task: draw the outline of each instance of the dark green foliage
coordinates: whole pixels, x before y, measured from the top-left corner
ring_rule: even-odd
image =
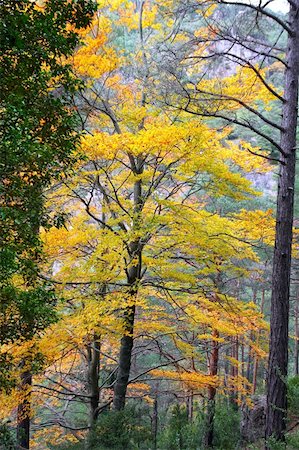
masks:
[[[166,427],[164,431],[161,436],[159,443],[161,447],[170,450],[180,450],[185,449],[196,448],[200,445],[201,439],[202,426],[198,422],[196,419],[193,424],[188,423],[188,418],[187,414],[186,407],[181,405],[176,404],[171,410],[170,418]]]
[[[138,449],[147,450],[154,450],[153,436],[151,434],[151,427],[149,411],[145,408],[128,406],[122,411],[108,411],[100,415],[94,429],[90,432],[86,441],[77,444],[53,445],[48,446],[54,450],[132,450]],[[188,421],[186,406],[177,404],[167,412],[166,422],[162,425],[164,412],[160,409],[159,422],[163,427],[158,434],[157,449],[162,450],[205,450],[202,445],[205,422],[205,416],[201,405],[194,405],[194,417],[192,421]],[[239,413],[226,402],[216,403],[214,449],[219,450],[231,450],[240,448],[239,443]]]
[[[0,227],[1,239],[0,250],[2,275],[16,270],[23,274],[34,269],[28,261],[37,260],[40,252],[37,230],[44,218],[42,190],[55,178],[59,178],[70,168],[73,161],[78,135],[75,131],[76,125],[76,115],[71,106],[70,97],[80,85],[68,66],[61,63],[61,58],[70,56],[78,43],[78,35],[72,31],[67,31],[68,24],[74,24],[78,27],[87,26],[94,9],[94,4],[92,0],[81,1],[52,0],[47,2],[43,10],[36,8],[36,1],[12,1],[1,2],[0,9],[0,172]]]
[[[231,450],[238,447],[238,443],[240,438],[240,414],[237,408],[233,407],[232,405],[227,402],[222,402],[217,404],[216,405],[216,409],[214,427],[215,436],[214,443],[216,449],[223,450]]]
[[[70,66],[61,61],[73,53],[79,42],[78,33],[70,29],[69,25],[74,25],[78,28],[86,27],[91,19],[96,6],[94,0],[48,0],[41,9],[34,0],[8,0],[0,3],[0,237],[0,343],[7,343],[19,338],[30,339],[55,320],[54,307],[57,300],[51,287],[38,277],[42,253],[39,232],[40,225],[47,228],[51,220],[61,226],[61,219],[52,219],[45,213],[43,192],[53,181],[65,176],[71,169],[76,157],[76,148],[78,139],[76,111],[72,107],[71,97],[81,85],[72,72]],[[3,373],[8,370],[9,364],[3,360]],[[1,377],[0,382],[2,386],[5,377]],[[18,287],[15,282],[16,274],[18,278]]]
[[[0,331],[3,343],[9,342],[12,339],[22,338],[29,339],[55,321],[55,312],[54,307],[56,303],[56,298],[54,292],[45,285],[35,286],[34,288],[24,291],[16,289],[13,285],[8,286],[4,286],[1,290],[0,317]]]
[[[194,419],[189,423],[187,414],[186,407],[181,405],[176,405],[171,410],[169,419],[160,435],[158,446],[159,449],[168,450],[204,450],[202,444],[205,425],[205,415],[202,406],[197,405],[194,409]],[[239,434],[239,413],[226,402],[216,404],[214,428],[214,448],[220,450],[230,450],[238,448]]]
[[[299,448],[299,435],[298,431],[295,433],[289,434],[287,437],[287,446],[288,450],[298,450]]]
[[[38,267],[42,254],[38,232],[41,225],[47,226],[49,219],[44,210],[43,191],[54,179],[58,179],[69,171],[76,158],[75,153],[78,137],[76,130],[76,113],[72,108],[71,97],[80,85],[69,66],[60,61],[72,54],[79,41],[78,34],[68,28],[71,23],[79,28],[87,26],[94,12],[95,4],[92,0],[48,0],[43,9],[37,7],[37,2],[26,0],[19,1],[9,0],[0,3],[0,236],[0,342],[7,342],[21,336],[29,338],[53,321],[53,307],[55,300],[52,290],[41,281],[37,281]],[[15,275],[20,275],[25,283],[24,290],[16,289],[12,277]]]
[[[151,447],[149,441],[151,436],[149,420],[144,411],[132,407],[128,407],[121,411],[110,411],[102,414],[99,417],[95,428],[91,434],[89,442],[90,444],[90,448],[95,450],[99,449],[104,450],[113,449],[117,450],[134,449],[148,449]]]
[[[13,430],[12,430],[4,423],[5,424],[0,424],[0,450],[15,450],[17,449],[17,445],[16,441],[14,437]]]
[[[58,446],[50,444],[47,444],[49,449],[52,450],[86,450],[86,445],[83,443],[80,442],[76,443],[72,443],[63,445],[58,445]]]
[[[288,389],[288,403],[289,413],[291,416],[295,415],[298,419],[299,413],[299,376],[294,376],[288,380],[288,385],[287,383]]]
[[[104,450],[133,450],[138,449],[149,450],[153,448],[151,440],[151,430],[148,410],[145,408],[127,406],[123,411],[108,411],[100,415],[94,429],[90,431],[87,441],[83,443],[54,446],[49,447],[54,450]]]

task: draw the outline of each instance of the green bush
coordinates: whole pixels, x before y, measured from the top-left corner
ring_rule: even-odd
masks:
[[[128,407],[121,411],[109,411],[104,413],[99,416],[96,426],[92,431],[88,439],[90,450],[109,450],[113,449],[117,450],[150,449],[151,431],[149,417],[145,408],[141,409],[137,407]]]
[[[158,444],[158,450],[204,450],[202,443],[205,427],[205,413],[194,406],[194,418],[192,422],[188,422],[187,412],[185,406],[175,405],[170,411],[170,416],[165,426],[164,430],[160,433]],[[227,403],[222,402],[216,404],[214,426],[214,448],[220,450],[231,450],[237,448],[240,436],[239,431],[239,414],[232,406]]]
[[[214,446],[219,450],[230,450],[238,448],[238,443],[240,439],[240,416],[239,411],[227,402],[220,402],[216,404],[215,418],[214,425]]]
[[[159,436],[158,443],[158,449],[165,450],[192,450],[199,449],[201,444],[204,418],[201,413],[195,410],[194,419],[191,423],[188,419],[187,411],[185,406],[176,404],[175,406],[170,409],[170,416]]]
[[[47,444],[49,449],[52,450],[86,450],[86,447],[84,443],[72,443],[68,444],[63,444],[56,446],[51,444]]]
[[[17,447],[13,432],[7,425],[8,424],[0,424],[0,450],[16,450]]]
[[[151,430],[148,412],[146,408],[131,407],[129,406],[122,411],[106,411],[99,416],[95,426],[90,432],[85,442],[75,444],[52,446],[51,449],[56,450],[136,450],[134,449],[148,450],[152,448],[151,441]]]
[[[288,380],[288,404],[289,414],[298,415],[299,413],[299,376],[294,376]]]
[[[288,450],[292,450],[299,449],[299,432],[291,434],[290,433],[287,437],[287,446]]]
[[[122,411],[108,411],[100,415],[94,428],[90,433],[85,443],[66,446],[52,446],[56,450],[133,450],[137,449],[150,450],[154,448],[152,437],[149,410],[145,408],[128,406]],[[205,416],[200,406],[194,405],[194,417],[192,422],[188,421],[187,411],[185,406],[177,404],[168,410],[164,419],[161,409],[159,416],[159,423],[162,427],[158,434],[157,445],[158,450],[204,450],[202,443],[205,426]],[[214,427],[214,450],[229,450],[238,449],[239,435],[239,412],[226,402],[218,402],[216,405]]]

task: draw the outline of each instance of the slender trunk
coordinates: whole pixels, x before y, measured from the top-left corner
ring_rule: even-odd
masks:
[[[188,393],[187,402],[187,418],[189,423],[191,423],[193,419],[193,411],[194,407],[193,396],[193,391],[191,391]]]
[[[126,309],[125,316],[125,333],[122,338],[121,341],[119,357],[119,364],[114,390],[113,406],[115,410],[119,411],[123,409],[125,405],[125,401],[126,395],[130,372],[133,343],[134,320],[135,314],[135,304]]]
[[[32,376],[31,371],[26,370],[21,373],[21,380],[19,388],[20,393],[22,399],[18,405],[17,412],[17,440],[18,444],[21,448],[28,449],[30,448],[30,424],[31,402],[31,396]]]
[[[208,398],[206,420],[206,426],[204,435],[203,440],[203,444],[204,448],[213,448],[214,428],[215,404],[215,400],[217,389],[213,386],[208,386]],[[217,340],[212,342],[212,349],[211,354],[209,360],[209,375],[216,376],[218,372],[219,348],[219,344]],[[220,337],[218,331],[214,330],[212,335],[216,338]]]
[[[16,427],[17,442],[20,448],[29,449],[30,447],[30,432],[31,410],[32,371],[31,369],[32,365],[32,358],[30,353],[21,360],[20,365],[21,372],[20,379],[19,390],[21,399],[17,408],[17,429]],[[32,224],[32,236],[38,236],[40,224],[39,220],[42,209],[43,201],[42,188],[36,186],[36,201],[32,211],[36,220]],[[36,282],[36,273],[31,273],[30,275],[26,280],[26,285],[28,286],[34,287]],[[31,332],[34,336],[34,317],[29,317],[29,319],[25,325]],[[36,248],[33,260],[36,265],[39,258],[38,250]]]
[[[250,343],[248,346],[248,355],[247,364],[246,377],[249,382],[251,382],[253,379],[254,373],[254,357],[253,359]],[[253,296],[252,298],[255,305],[257,302],[257,289],[255,286],[253,289]],[[250,341],[252,341],[253,337],[253,333],[251,330],[250,335]]]
[[[257,385],[257,381],[258,365],[258,357],[259,356],[255,355],[253,371],[253,376],[252,389],[252,393],[255,394]]]
[[[241,371],[242,377],[245,377],[245,348],[244,343],[241,343]]]
[[[158,449],[157,448],[157,441],[158,423],[158,406],[157,393],[156,391],[153,408],[152,423],[152,434],[153,438],[154,450]]]
[[[187,418],[189,423],[192,423],[193,419],[194,411],[194,394],[192,389],[188,392],[187,409]],[[196,370],[195,359],[193,356],[191,359],[191,370],[195,372]],[[193,331],[192,342],[194,343],[196,336],[194,332]]]
[[[251,347],[252,346],[248,345],[248,357],[247,364],[246,377],[250,383],[251,379],[252,381],[252,358]],[[253,337],[253,333],[251,331],[250,335],[250,339],[251,341]]]
[[[237,338],[232,337],[231,340],[232,345],[231,346],[231,356],[234,360],[238,360],[238,338],[236,337]],[[237,404],[238,391],[234,386],[231,390],[230,398],[230,402],[233,408],[236,408]],[[236,364],[237,363],[231,362],[231,377],[235,379],[238,375],[238,368]]]
[[[94,333],[92,341],[88,344],[87,349],[88,368],[87,375],[87,379],[89,387],[90,399],[90,411],[89,424],[91,428],[96,421],[99,413],[99,403],[100,397],[99,384],[100,362],[100,350],[101,348],[100,335]],[[107,285],[103,284],[100,291],[100,297],[103,299],[106,293],[106,286]],[[104,213],[102,219],[105,223],[105,217]]]
[[[90,414],[89,425],[92,426],[95,422],[97,420],[99,403],[99,381],[100,359],[100,340],[99,336],[95,335],[93,341],[89,344],[87,349],[88,355],[88,374],[87,374],[90,396]]]
[[[298,346],[299,332],[299,305],[299,286],[297,286],[296,289],[295,309],[295,346],[294,350],[295,356],[294,367],[294,371],[295,375],[299,375],[299,350]]]
[[[281,155],[282,161],[280,168],[278,187],[276,225],[276,234],[273,264],[270,330],[270,348],[268,368],[267,389],[266,440],[271,437],[283,441],[286,428],[287,410],[287,394],[286,379],[288,371],[288,333],[290,278],[292,234],[295,178],[296,152],[296,137],[298,106],[299,47],[299,0],[293,0],[290,4],[289,26],[292,31],[288,37],[287,60],[287,67],[285,75],[285,89],[284,94],[285,102],[283,108],[282,122],[281,145],[284,155]]]
[[[253,358],[253,365],[252,384],[252,393],[255,394],[257,385],[258,364],[259,363],[258,356],[255,354]],[[253,295],[253,300],[254,304],[257,304],[257,291],[255,288]],[[262,291],[261,308],[261,312],[263,312],[264,302],[264,290]],[[257,343],[259,340],[259,331],[257,331]]]
[[[260,309],[262,314],[264,313],[265,299],[265,289],[263,289],[262,292],[262,296],[261,300]]]
[[[239,376],[239,340],[238,336],[236,336],[235,341],[235,353],[234,357],[236,361],[235,370],[235,377],[238,378]],[[235,407],[237,407],[238,403],[239,392],[238,389],[235,389]]]

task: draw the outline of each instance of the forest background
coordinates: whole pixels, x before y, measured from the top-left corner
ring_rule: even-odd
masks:
[[[221,2],[141,1],[117,0],[93,2],[52,0],[47,2],[7,2],[2,5],[1,52],[2,69],[1,120],[1,262],[1,428],[3,448],[74,449],[187,449],[208,448],[231,449],[257,445],[263,436],[264,421],[252,423],[252,411],[264,410],[268,350],[272,260],[275,232],[275,211],[277,172],[282,160],[279,138],[287,33],[281,30],[284,14],[268,15],[241,5],[226,5]],[[298,448],[298,343],[297,234],[294,228],[291,298],[289,381],[288,448]],[[269,449],[280,445],[268,440]],[[295,206],[294,227],[299,213]]]

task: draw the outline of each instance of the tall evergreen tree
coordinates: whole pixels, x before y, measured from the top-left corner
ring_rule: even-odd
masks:
[[[28,289],[34,284],[35,298],[41,287],[36,278],[37,263],[40,257],[39,226],[47,224],[49,218],[46,217],[43,204],[43,189],[50,184],[53,179],[63,176],[71,166],[78,137],[76,131],[76,116],[71,107],[70,97],[79,85],[68,64],[61,61],[71,55],[79,41],[78,33],[74,29],[87,26],[94,9],[94,3],[90,0],[48,0],[41,8],[38,2],[26,0],[17,2],[13,1],[1,2],[0,9],[0,154],[0,230],[1,234],[0,251],[0,278],[2,342],[21,332],[18,326],[11,327],[6,319],[10,309],[8,305],[13,301],[21,316],[28,314],[23,303],[31,302],[31,313],[39,302],[28,295]],[[22,275],[27,290],[21,292],[13,286],[12,277],[17,274]],[[40,313],[35,318],[36,323],[29,326],[33,329],[43,327]]]
[[[87,27],[95,8],[93,0],[50,0],[43,2],[24,0],[19,1],[9,0],[0,3],[0,201],[0,231],[1,235],[0,250],[0,342],[4,343],[19,338],[30,339],[54,320],[53,307],[55,297],[50,287],[38,278],[38,267],[41,257],[41,248],[39,236],[39,226],[48,226],[49,220],[45,213],[43,191],[53,180],[65,175],[71,167],[78,138],[76,130],[76,115],[71,106],[71,96],[79,86],[78,82],[66,60],[73,52],[79,41],[78,29]],[[30,397],[25,396],[18,407],[18,441],[22,448],[29,448]],[[22,388],[31,383],[32,376],[29,361],[23,361]]]

